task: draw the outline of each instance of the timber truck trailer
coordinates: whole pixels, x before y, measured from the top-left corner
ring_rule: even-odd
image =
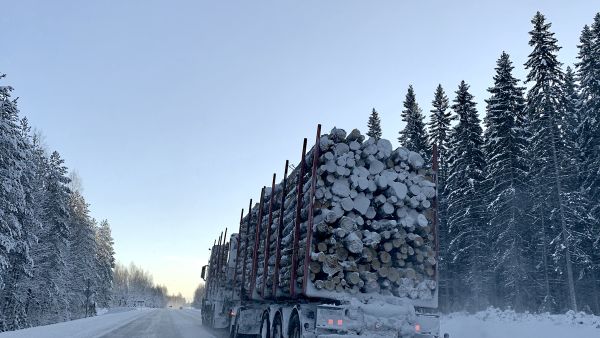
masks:
[[[437,161],[435,147],[431,166],[426,163],[420,155],[401,147],[393,150],[390,141],[363,137],[357,129],[349,133],[337,128],[322,136],[319,124],[315,144],[307,153],[307,139],[304,140],[300,164],[293,167],[286,161],[283,179],[278,184],[274,173],[270,188],[263,187],[259,202],[253,206],[251,199],[247,215],[242,208],[238,232],[227,237],[227,228],[212,247],[209,262],[202,269],[202,277],[205,281],[206,293],[202,302],[202,322],[206,327],[228,330],[231,337],[294,338],[394,337],[439,338],[438,298],[436,181]]]

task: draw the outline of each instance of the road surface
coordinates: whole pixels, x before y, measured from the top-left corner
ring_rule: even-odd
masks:
[[[202,327],[199,311],[170,309],[157,309],[148,312],[144,315],[104,335],[100,335],[99,338],[171,338],[196,338],[200,337],[213,338],[217,337]]]
[[[0,333],[0,338],[131,338],[221,338],[225,335],[221,332],[211,332],[201,326],[200,312],[195,310],[179,309],[136,309],[136,310],[107,314],[99,316],[28,329],[11,332]]]

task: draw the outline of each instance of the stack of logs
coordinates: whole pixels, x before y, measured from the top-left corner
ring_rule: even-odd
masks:
[[[301,163],[279,183],[263,189],[260,200],[240,222],[240,258],[236,272],[238,284],[243,280],[245,292],[255,291],[254,297],[289,297],[292,278],[292,262],[295,257],[297,270],[294,275],[295,290],[303,290],[303,280],[308,282],[307,288],[326,297],[332,292],[363,293],[377,293],[415,299],[431,299],[435,289],[436,259],[433,224],[434,212],[432,205],[436,192],[430,171],[421,155],[401,147],[394,150],[388,139],[365,139],[356,128],[348,134],[344,130],[334,128],[330,133],[320,137],[316,169],[316,179],[312,180],[311,171],[314,147],[307,153],[303,171]],[[314,194],[311,247],[306,279],[304,265],[310,198]],[[294,250],[296,222],[299,216],[299,234],[295,255]],[[302,202],[297,209],[299,196]],[[317,184],[312,192],[312,182]],[[296,190],[301,187],[302,194]]]

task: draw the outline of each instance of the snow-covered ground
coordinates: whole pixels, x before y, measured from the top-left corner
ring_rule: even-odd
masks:
[[[127,311],[122,308],[114,312],[109,310],[103,315],[44,326],[4,333],[0,333],[0,338],[150,338],[190,338],[194,337],[215,338],[213,334],[207,331],[201,326],[200,313],[194,310],[156,309],[138,309]]]
[[[12,332],[0,333],[0,338],[97,338],[101,337],[120,338],[154,337],[159,338],[190,338],[194,337],[213,338],[221,335],[207,331],[200,325],[200,311],[188,309],[140,309],[128,311],[116,309],[99,316]],[[451,338],[600,338],[600,317],[581,313],[569,313],[561,315],[539,314],[541,315],[520,314],[510,311],[501,311],[494,308],[474,314],[456,313],[442,317],[441,326],[441,333],[449,333]]]
[[[441,317],[441,333],[450,333],[450,338],[578,338],[600,338],[600,317],[581,313],[570,312],[562,315],[538,314],[518,314],[512,311],[502,311],[495,309],[490,309],[474,314],[456,313]]]

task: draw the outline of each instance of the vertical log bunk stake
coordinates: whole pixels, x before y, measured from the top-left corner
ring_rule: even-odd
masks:
[[[208,276],[212,276],[214,269],[214,249],[215,251],[217,241],[215,239],[213,245],[211,249],[211,254],[209,260]],[[213,282],[212,278],[210,278],[208,282],[207,288],[206,291],[207,295],[211,295],[212,293],[212,286],[214,282]]]
[[[276,253],[275,262],[272,291],[272,295],[275,299],[277,296],[276,292],[279,281],[279,267],[281,255],[281,245],[283,226],[284,212],[284,208],[286,193],[287,177],[289,162],[287,159],[286,161],[284,172],[283,184],[282,189],[282,195],[280,209],[279,219],[277,232]]]
[[[227,232],[228,230],[226,226],[224,234],[220,261],[221,265],[217,276],[219,281],[223,281],[226,277],[226,266],[228,254],[226,245],[227,243]]]
[[[215,269],[214,270],[214,275],[215,277],[218,276],[219,266],[219,260],[220,250],[223,233],[222,231],[221,233],[218,240],[218,246],[216,246],[216,252],[214,253],[213,260]],[[212,293],[214,296],[215,289],[213,284],[211,295]],[[216,283],[216,278],[215,281]]]
[[[231,299],[233,300],[234,296],[237,279],[237,271],[240,253],[240,249],[242,224],[244,209],[242,209],[241,212],[240,219],[240,223],[238,233],[236,247],[237,245],[236,252],[235,265],[234,270],[232,288],[232,294]]]
[[[319,157],[320,148],[321,126],[322,125],[318,124],[315,145],[313,149],[313,153],[311,177],[311,183],[309,199],[308,221],[307,228],[305,256],[304,264],[303,285],[303,293],[306,294],[309,273],[308,271],[308,267],[311,256],[312,248],[312,237],[314,218],[314,204],[317,176],[317,165]]]
[[[432,168],[433,182],[435,185],[435,189],[436,193],[432,201],[433,219],[432,221],[433,225],[432,228],[435,242],[434,246],[435,248],[436,258],[439,263],[439,241],[438,236],[439,232],[438,225],[438,219],[439,215],[438,210],[438,192],[439,194],[438,185],[438,148],[435,143],[432,150]],[[436,279],[438,271],[439,264],[436,265],[433,278]]]
[[[301,212],[303,201],[303,181],[305,174],[305,159],[307,143],[307,139],[304,137],[300,166],[300,168],[297,185],[297,203],[295,216],[293,249],[292,256],[292,267],[290,281],[290,294],[292,298],[296,298],[296,290],[297,266],[300,235]]]
[[[270,241],[271,231],[273,204],[275,196],[275,191],[276,173],[273,174],[271,192],[269,204],[269,213],[266,232],[265,241],[264,251],[263,274],[263,281],[261,289],[261,297],[265,299],[265,286],[267,282],[268,276],[268,262],[270,247]]]
[[[248,211],[248,219],[245,230],[245,241],[243,258],[242,275],[240,291],[240,300],[244,301],[244,293],[246,273],[246,258],[248,254],[249,237],[251,220],[252,218],[252,199],[250,199]]]
[[[256,225],[255,238],[254,246],[253,251],[252,265],[249,294],[251,298],[252,297],[256,284],[256,275],[258,263],[258,252],[260,239],[262,222],[263,214],[264,201],[265,191],[266,187],[263,187],[261,193],[259,205],[258,217]]]

